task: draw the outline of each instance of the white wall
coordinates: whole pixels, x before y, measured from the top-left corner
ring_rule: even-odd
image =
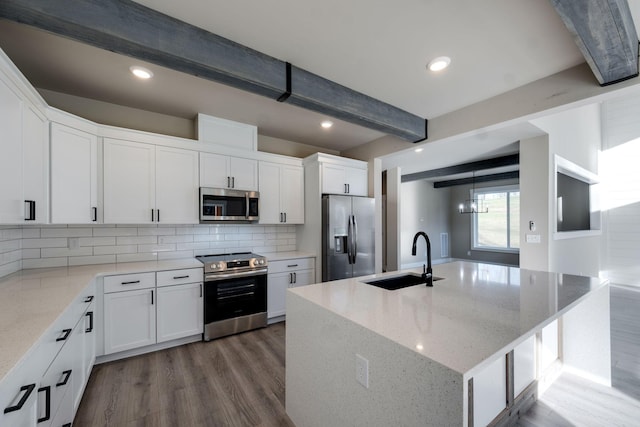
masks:
[[[604,241],[602,245],[602,274],[613,283],[640,286],[640,222],[640,173],[638,173],[638,162],[640,155],[640,97],[636,95],[612,100],[603,103],[603,144],[601,156],[600,174],[603,190],[602,195]]]
[[[426,259],[426,245],[422,237],[417,246],[417,253],[415,257],[411,255],[412,244],[414,235],[419,231],[423,231],[429,236],[432,252],[432,260],[441,260],[441,248],[440,233],[450,234],[449,215],[448,209],[450,192],[448,188],[434,190],[432,182],[421,180],[419,181],[406,182],[401,184],[401,193],[402,207],[400,215],[401,233],[399,245],[400,245],[401,268],[410,268],[423,265]]]
[[[596,174],[598,173],[598,156],[601,146],[601,112],[599,102],[530,121],[548,134],[549,153],[548,164],[552,165],[556,154]],[[598,276],[600,271],[600,252],[601,236],[582,237],[558,240],[554,240],[552,234],[553,230],[549,230],[548,236],[549,246],[549,271],[564,273],[594,276]],[[554,196],[553,185],[555,173],[552,166],[544,174],[542,170],[538,179],[544,179],[548,180],[549,201]],[[548,224],[552,225],[555,221],[553,209],[548,209],[549,215]]]

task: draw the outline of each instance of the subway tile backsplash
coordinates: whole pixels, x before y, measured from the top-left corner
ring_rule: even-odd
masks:
[[[186,226],[166,225],[98,225],[94,226],[80,225],[0,226],[0,278],[21,269],[111,263],[188,258],[203,254],[248,251],[259,253],[289,251],[296,250],[296,226],[288,225],[275,225],[269,226],[253,225],[218,224]]]

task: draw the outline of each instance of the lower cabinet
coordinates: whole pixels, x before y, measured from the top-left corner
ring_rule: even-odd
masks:
[[[16,366],[0,384],[0,403],[4,409],[0,414],[0,426],[36,426],[41,427],[71,425],[95,359],[95,341],[93,329],[93,315],[95,284],[92,282],[70,307],[65,311],[37,343],[29,355]]]
[[[111,354],[203,333],[203,268],[190,269],[112,276],[104,278],[104,354]]]
[[[300,258],[298,259],[293,259],[273,261],[269,262],[268,282],[267,287],[268,293],[267,297],[268,301],[268,319],[286,315],[286,289],[310,284],[315,282],[315,262],[314,258]]]

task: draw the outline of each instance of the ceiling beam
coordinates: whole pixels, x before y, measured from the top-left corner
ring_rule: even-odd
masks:
[[[482,170],[491,169],[508,166],[519,165],[519,154],[513,154],[494,158],[471,162],[442,168],[419,172],[410,174],[402,175],[401,182],[408,182],[453,175],[462,173],[475,172]]]
[[[509,172],[499,173],[479,176],[475,177],[441,181],[437,181],[433,183],[433,188],[444,188],[453,186],[474,184],[488,182],[511,179],[519,179],[519,171],[511,171]]]
[[[639,42],[632,16],[627,0],[551,0],[551,2],[569,30],[599,83],[604,86],[626,80],[638,76],[638,64]]]
[[[0,5],[0,17],[26,24],[97,47],[150,62],[168,68],[207,79],[295,105],[398,137],[411,142],[423,141],[427,136],[425,119],[293,66],[287,63],[141,5],[130,0],[1,0]]]

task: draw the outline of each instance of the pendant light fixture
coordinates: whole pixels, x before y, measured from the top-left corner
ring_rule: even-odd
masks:
[[[475,198],[475,171],[473,171],[472,182],[472,191],[471,193],[472,197],[459,205],[459,213],[464,214],[488,213],[488,207],[485,207],[484,200]]]

